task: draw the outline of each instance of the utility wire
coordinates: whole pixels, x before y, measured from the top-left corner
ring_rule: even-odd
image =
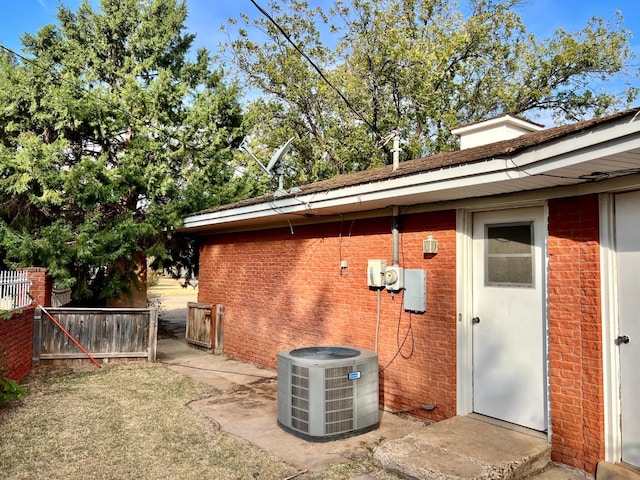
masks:
[[[336,86],[327,78],[323,72],[307,54],[293,41],[289,35],[267,11],[258,4],[256,0],[250,0],[251,2],[269,22],[271,22],[287,41],[314,69],[328,86],[334,90],[345,103],[352,112],[365,123],[376,136],[383,142],[384,138],[377,128],[368,121],[350,102]]]
[[[60,81],[82,90],[85,94],[117,110],[138,122],[162,134],[165,139],[176,140],[181,144],[197,150],[198,148],[156,126],[118,105],[113,105],[109,103],[103,98],[90,91],[83,86],[79,86],[44,67],[40,65],[35,61],[1,44],[0,48],[6,51],[25,62],[50,75]],[[251,2],[268,21],[272,23],[288,42],[313,68],[327,85],[337,93],[351,111],[366,124],[371,131],[378,137],[382,143],[385,139],[378,129],[365,118],[351,103],[344,95],[326,76],[323,72],[309,56],[294,42],[290,36],[284,29],[263,7],[258,4],[256,0],[251,0]],[[226,164],[237,172],[243,174],[247,173],[244,170],[237,166]]]

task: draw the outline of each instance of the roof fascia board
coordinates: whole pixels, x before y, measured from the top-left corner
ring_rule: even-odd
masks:
[[[290,199],[283,199],[239,209],[244,211],[225,210],[186,218],[182,229],[192,229],[248,220],[265,219],[280,215],[299,215],[309,213],[315,210],[321,210],[373,202],[387,201],[390,206],[399,198],[451,189],[462,188],[484,183],[493,183],[531,176],[517,166],[507,167],[508,160],[492,160],[490,168],[472,168],[464,175],[452,177],[449,169],[397,178],[384,182],[384,188],[380,188],[381,182],[376,183],[377,189],[370,188],[371,184],[312,194],[308,196],[297,197],[297,201],[292,203]],[[406,178],[412,178],[411,184],[407,185]],[[468,167],[478,167],[477,163]],[[479,180],[471,182],[472,177]]]
[[[640,174],[635,174],[598,181],[534,190],[521,191],[512,193],[461,199],[435,204],[412,205],[402,211],[406,214],[411,214],[452,209],[466,209],[475,211],[538,205],[551,199],[594,194],[608,193],[612,192],[616,193],[640,189]]]
[[[188,229],[201,227],[209,225],[223,224],[229,222],[246,220],[272,216],[279,213],[284,213],[281,205],[272,205],[275,201],[273,201],[242,207],[201,214],[197,214],[191,215],[185,218],[182,229]]]
[[[388,200],[389,204],[393,204],[394,199],[419,194],[501,181],[541,174],[560,168],[640,147],[640,138],[629,137],[640,132],[640,122],[635,115],[630,119],[624,118],[589,131],[576,133],[549,143],[531,147],[522,152],[500,158],[494,158],[474,163],[455,166],[390,179],[304,195],[276,199],[258,204],[187,216],[181,229],[186,230],[241,221],[267,219],[280,215],[293,214],[299,215],[315,210],[359,204],[367,202]]]
[[[576,152],[566,153],[553,158],[547,158],[541,161],[531,160],[531,156],[523,156],[516,159],[510,159],[511,167],[529,176],[538,176],[547,174],[551,171],[579,165],[591,161],[613,156],[631,150],[640,149],[640,137],[636,138],[618,139],[604,146],[592,146]]]
[[[609,132],[595,132],[577,139],[571,150],[562,149],[562,140],[558,140],[541,148],[534,148],[508,158],[511,162],[516,156],[518,160],[517,167],[531,166],[543,173],[542,170],[549,170],[549,165],[553,164],[554,169],[570,166],[640,148],[640,137],[632,135],[640,132],[640,120],[630,128],[633,124],[625,124],[621,126],[611,127],[616,129],[616,136],[612,139]],[[535,169],[528,169],[529,173],[533,173]]]
[[[308,212],[315,209],[321,209],[360,203],[387,198],[391,199],[400,195],[394,192],[403,191],[402,196],[410,195],[419,192],[424,193],[424,186],[442,184],[435,191],[447,188],[448,182],[454,181],[456,186],[460,186],[460,182],[464,182],[470,177],[483,176],[496,171],[505,171],[507,159],[494,159],[485,162],[467,165],[464,175],[451,175],[457,168],[447,168],[435,171],[424,172],[373,183],[359,185],[294,197],[289,197],[235,209],[224,210],[186,217],[183,228],[188,229],[224,223],[231,221],[239,221],[269,217],[281,214],[299,214]],[[517,172],[517,166],[510,169]]]
[[[400,207],[400,214],[406,215],[448,210],[468,210],[477,211],[531,206],[543,204],[550,199],[601,193],[616,193],[640,189],[640,174],[599,181],[535,190],[530,190],[511,193],[454,200],[443,202],[419,204]],[[342,214],[305,217],[297,216],[288,222],[284,219],[258,225],[241,225],[227,224],[212,231],[205,230],[199,233],[204,237],[230,233],[247,232],[277,228],[294,228],[306,225],[375,218],[392,215],[393,207],[378,209]]]

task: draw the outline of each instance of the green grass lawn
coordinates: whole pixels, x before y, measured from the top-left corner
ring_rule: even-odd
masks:
[[[26,385],[29,391],[28,397],[0,408],[0,477],[14,479],[222,479],[285,478],[296,473],[294,468],[219,430],[214,422],[188,408],[189,401],[216,394],[212,389],[157,365],[136,363],[99,369],[75,371],[59,369],[33,375]]]
[[[333,465],[321,472],[304,473],[240,439],[221,431],[215,422],[189,408],[189,402],[219,394],[215,389],[173,372],[159,364],[132,363],[106,366],[100,370],[92,366],[73,368],[39,367],[25,382],[28,392],[26,397],[0,406],[0,479],[137,479],[276,480],[339,480],[354,479],[365,473],[378,480],[388,480],[398,478],[375,465],[370,457],[359,458],[349,463]]]

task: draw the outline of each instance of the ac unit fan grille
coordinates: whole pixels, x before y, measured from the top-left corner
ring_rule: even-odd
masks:
[[[291,372],[291,426],[295,429],[307,433],[309,432],[309,368],[296,365],[292,365]]]
[[[325,430],[326,434],[335,434],[349,431],[353,429],[354,415],[353,405],[354,395],[353,382],[347,377],[351,371],[350,365],[345,367],[325,368]]]

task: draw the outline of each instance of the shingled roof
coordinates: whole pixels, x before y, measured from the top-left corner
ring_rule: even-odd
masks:
[[[576,123],[525,134],[516,138],[461,150],[436,154],[412,160],[401,162],[396,170],[390,165],[349,174],[339,175],[330,179],[301,186],[297,193],[280,196],[279,199],[330,191],[342,188],[374,183],[433,171],[478,163],[497,158],[508,157],[538,146],[551,143],[573,134],[581,132],[586,132],[605,123],[626,117],[632,117],[640,114],[640,108],[635,108],[614,114]],[[273,193],[260,196],[202,211],[192,215],[198,215],[260,204],[273,200]]]

